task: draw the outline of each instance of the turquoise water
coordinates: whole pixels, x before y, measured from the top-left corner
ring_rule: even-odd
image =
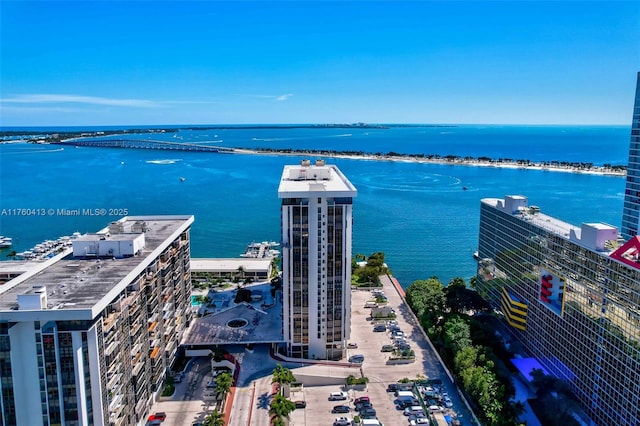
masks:
[[[303,157],[267,155],[240,155],[64,147],[18,143],[0,145],[0,211],[0,234],[15,238],[13,249],[21,252],[44,240],[78,232],[92,232],[119,218],[124,209],[130,215],[195,214],[192,232],[192,256],[197,257],[237,257],[251,241],[280,240],[280,214],[277,190],[283,165],[298,163]],[[511,169],[340,159],[331,159],[327,162],[337,164],[359,190],[354,205],[354,253],[385,252],[390,268],[404,286],[417,279],[438,276],[444,283],[457,276],[468,278],[474,274],[473,253],[477,245],[480,198],[524,194],[544,212],[574,224],[600,221],[620,226],[625,179],[618,177]],[[481,156],[504,158],[626,164],[630,129],[621,126],[583,127],[467,127],[442,128],[346,129],[253,129],[182,131],[178,135],[182,141],[244,147],[303,148]],[[56,212],[61,209],[106,209],[107,215],[62,216]],[[9,209],[55,209],[55,215],[29,216],[5,214]],[[179,139],[172,134],[152,134],[152,138]]]

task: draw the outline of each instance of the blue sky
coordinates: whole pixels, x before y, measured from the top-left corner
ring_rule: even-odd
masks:
[[[298,123],[443,123],[526,124],[630,124],[637,73],[640,69],[640,2],[465,1],[368,2],[258,1],[186,1],[34,2],[0,0],[0,126]]]

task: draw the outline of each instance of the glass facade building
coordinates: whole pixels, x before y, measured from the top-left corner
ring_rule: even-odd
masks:
[[[623,211],[621,232],[624,239],[627,240],[637,235],[640,228],[640,71],[637,78],[637,82],[634,107],[632,119],[632,125],[629,154]]]
[[[639,240],[634,239],[626,243],[620,238],[616,227],[600,223],[586,223],[576,227],[544,214],[535,206],[528,206],[528,198],[521,196],[508,196],[503,199],[482,199],[481,206],[478,257],[477,289],[499,314],[511,336],[521,342],[527,354],[537,359],[548,372],[568,383],[593,423],[599,425],[639,425],[640,411],[640,263],[638,258]]]
[[[350,333],[350,300],[352,225],[352,201],[358,192],[337,167],[324,165],[320,160],[314,165],[304,161],[300,166],[285,166],[279,189],[279,198],[283,199],[281,208],[283,272],[283,334],[287,343],[287,354],[294,357],[314,359],[340,359],[344,354]]]

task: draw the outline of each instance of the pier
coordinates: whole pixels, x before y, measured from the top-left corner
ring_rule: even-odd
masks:
[[[72,139],[54,143],[57,145],[66,145],[88,147],[115,148],[144,149],[182,151],[193,151],[219,153],[234,153],[233,149],[216,147],[206,145],[150,140],[122,139]]]

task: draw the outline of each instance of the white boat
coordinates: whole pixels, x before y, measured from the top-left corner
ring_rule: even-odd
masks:
[[[280,251],[273,248],[280,245],[278,242],[272,242],[264,241],[260,243],[253,242],[247,245],[245,253],[241,254],[240,257],[249,258],[264,258],[277,257],[280,253]]]
[[[0,236],[0,248],[6,248],[11,246],[12,244],[12,238],[3,236]]]

